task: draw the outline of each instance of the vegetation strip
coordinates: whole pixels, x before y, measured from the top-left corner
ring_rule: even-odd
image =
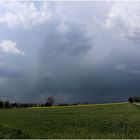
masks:
[[[114,138],[121,139],[132,139],[140,138],[140,108],[133,105],[129,103],[117,103],[113,104],[91,105],[82,106],[80,105],[68,107],[58,107],[36,108],[32,108],[28,109],[24,108],[18,109],[2,109],[0,112],[0,122],[1,126],[6,126],[8,129],[8,131],[6,130],[9,134],[9,129],[17,129],[14,131],[20,130],[25,138],[35,138],[39,139],[43,138],[48,139],[82,139],[80,138],[89,139],[110,139]],[[7,137],[6,132],[0,135],[2,138],[12,138],[11,135]]]

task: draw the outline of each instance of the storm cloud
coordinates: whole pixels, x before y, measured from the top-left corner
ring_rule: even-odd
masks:
[[[0,45],[1,49],[0,54],[0,98],[12,101],[33,102],[37,102],[41,103],[46,101],[47,96],[51,95],[54,96],[56,103],[69,102],[85,102],[96,103],[120,101],[126,101],[129,96],[140,95],[140,66],[139,62],[140,58],[139,35],[139,22],[140,20],[137,12],[140,7],[140,3],[136,2],[132,4],[129,2],[82,2],[34,2],[14,2],[7,5],[3,2],[0,3],[0,16],[1,14],[0,22]],[[25,12],[29,14],[27,18]],[[16,22],[12,22],[14,18]],[[3,46],[2,42],[6,42]]]

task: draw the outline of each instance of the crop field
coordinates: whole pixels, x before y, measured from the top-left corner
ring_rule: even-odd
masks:
[[[115,104],[88,105],[71,106],[65,107],[47,107],[37,108],[15,109],[4,109],[0,110],[0,138],[54,138],[52,139],[59,138],[91,138],[96,139],[104,138],[102,139],[111,138],[140,138],[140,108],[136,106],[132,105],[128,103],[117,103]]]

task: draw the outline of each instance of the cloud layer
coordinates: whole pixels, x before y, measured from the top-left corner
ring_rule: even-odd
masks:
[[[116,28],[116,31],[120,33],[118,34],[125,37],[128,39],[136,40],[140,40],[140,9],[140,3],[138,2],[115,2],[111,8],[110,12],[109,13],[106,20],[106,27],[111,28]]]
[[[88,102],[97,103],[119,101],[126,101],[129,96],[140,95],[140,88],[139,84],[140,80],[140,67],[139,62],[140,58],[139,35],[139,14],[140,2],[133,2],[135,3],[127,2],[57,2],[28,2],[0,3],[0,51],[0,97],[12,101],[37,102],[41,103],[46,101],[46,97],[50,95],[55,97],[55,102]]]
[[[39,6],[38,9],[33,2],[19,2],[13,1],[15,2],[9,1],[5,1],[7,2],[1,1],[0,4],[0,23],[6,24],[10,27],[12,28],[16,26],[23,26],[24,28],[28,28],[28,29],[34,26],[36,26],[45,23],[50,17],[50,15],[46,2],[42,2]]]

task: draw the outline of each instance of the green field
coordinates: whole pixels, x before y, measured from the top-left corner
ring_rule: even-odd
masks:
[[[59,138],[105,138],[140,138],[140,108],[135,106],[128,103],[119,103],[117,104],[88,105],[82,106],[61,107],[39,108],[15,109],[4,109],[0,110],[0,138],[54,138],[52,139]]]

